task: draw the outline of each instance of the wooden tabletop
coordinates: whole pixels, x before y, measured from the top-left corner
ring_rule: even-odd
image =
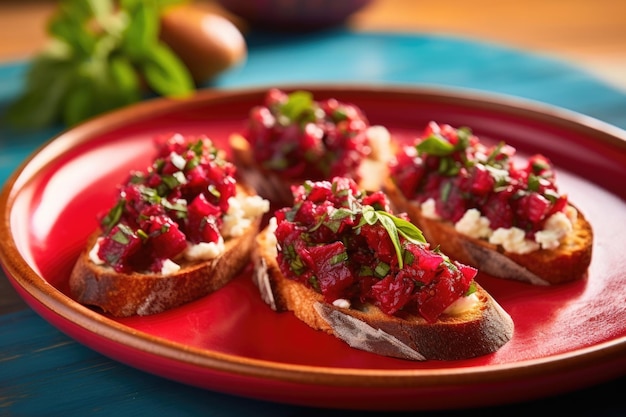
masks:
[[[501,44],[563,59],[587,69],[597,76],[620,88],[626,89],[626,2],[619,0],[526,0],[522,2],[491,0],[374,0],[369,6],[353,16],[349,23],[356,30],[380,30],[398,32],[416,32],[458,36],[476,40]],[[57,3],[51,0],[3,0],[0,4],[0,62],[24,58],[34,55],[46,41],[45,22]],[[209,7],[217,7],[208,0],[204,0]]]

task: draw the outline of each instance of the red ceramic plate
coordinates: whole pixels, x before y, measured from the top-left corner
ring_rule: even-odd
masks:
[[[1,195],[0,254],[5,270],[22,297],[45,319],[78,341],[118,361],[167,378],[203,388],[248,397],[302,405],[377,410],[440,409],[501,404],[547,396],[587,386],[622,375],[626,369],[626,258],[623,254],[626,237],[626,132],[577,114],[529,102],[465,92],[395,87],[353,87],[307,87],[317,98],[332,97],[359,105],[374,124],[384,124],[398,137],[407,138],[421,130],[429,120],[469,127],[487,140],[504,140],[516,147],[522,156],[541,151],[557,165],[561,187],[593,223],[595,235],[592,263],[586,280],[548,288],[478,276],[480,281],[513,317],[516,329],[512,340],[496,353],[470,360],[415,362],[393,359],[355,350],[331,336],[310,329],[289,313],[273,313],[260,299],[250,279],[249,269],[220,291],[182,307],[155,316],[113,319],[74,302],[68,292],[68,274],[88,234],[96,227],[96,214],[112,204],[115,188],[132,168],[144,168],[153,156],[152,137],[170,132],[207,134],[222,145],[229,134],[242,128],[249,109],[262,101],[265,90],[203,92],[189,101],[154,100],[89,121],[56,137],[30,157],[8,181]]]

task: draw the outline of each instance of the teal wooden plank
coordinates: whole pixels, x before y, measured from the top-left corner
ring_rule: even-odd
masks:
[[[115,362],[79,344],[54,328],[30,310],[0,316],[0,327],[2,334],[0,341],[0,415],[17,416],[91,415],[95,416],[128,415],[136,416],[161,414],[175,416],[211,415],[218,416],[246,415],[252,409],[257,416],[275,416],[292,415],[296,407],[236,397],[208,391],[167,380]]]

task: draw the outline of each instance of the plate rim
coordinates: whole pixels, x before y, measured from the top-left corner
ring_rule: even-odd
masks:
[[[78,303],[55,288],[28,266],[13,240],[10,225],[11,209],[20,187],[57,155],[104,132],[128,123],[130,116],[137,120],[188,106],[195,107],[214,100],[235,99],[250,95],[261,95],[271,87],[257,86],[232,89],[198,91],[192,98],[184,100],[155,98],[96,117],[59,133],[29,155],[9,177],[3,186],[0,196],[0,233],[9,238],[0,240],[0,261],[13,285],[18,286],[33,299],[27,301],[41,315],[39,308],[44,308],[95,336],[104,338],[109,342],[156,354],[169,360],[249,377],[311,384],[353,387],[408,387],[416,388],[428,386],[467,385],[479,382],[499,382],[543,376],[548,365],[552,372],[568,371],[575,367],[590,367],[611,360],[619,360],[626,350],[626,336],[561,354],[510,363],[440,369],[377,369],[343,368],[294,364],[258,359],[194,347],[136,330],[106,317]],[[339,90],[353,93],[432,97],[477,105],[483,108],[497,108],[501,111],[523,112],[524,117],[566,124],[575,130],[591,132],[609,145],[626,151],[626,131],[592,117],[552,105],[501,94],[479,92],[468,89],[393,85],[331,84],[315,84],[281,85],[285,90],[304,89],[314,92]],[[40,306],[33,306],[33,301],[39,302]]]

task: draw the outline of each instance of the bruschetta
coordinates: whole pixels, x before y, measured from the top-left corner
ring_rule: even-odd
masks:
[[[461,262],[477,267],[483,272],[499,278],[514,279],[538,285],[551,285],[577,280],[585,277],[592,258],[593,236],[592,226],[582,213],[557,186],[556,173],[551,161],[544,155],[536,154],[524,159],[516,157],[516,149],[503,142],[487,145],[467,127],[456,128],[449,125],[431,122],[415,142],[402,147],[390,162],[389,176],[383,187],[396,210],[404,211],[423,232],[430,243]]]
[[[353,179],[337,177],[330,181],[307,181],[293,188],[293,205],[279,209],[259,235],[252,257],[254,265],[254,281],[264,301],[276,312],[290,311],[312,328],[333,335],[352,347],[381,355],[410,360],[453,360],[470,358],[495,352],[512,338],[514,327],[511,317],[474,279],[477,269],[452,260],[440,251],[431,249],[418,228],[403,215],[392,215],[388,199],[381,191],[367,192],[360,189]]]
[[[120,185],[118,197],[112,208],[99,218],[99,228],[92,233],[71,272],[70,289],[73,296],[78,302],[99,308],[106,313],[120,317],[158,313],[200,298],[226,285],[250,260],[250,254],[264,214],[269,210],[269,202],[235,180],[236,167],[226,160],[223,152],[206,136],[187,136],[174,134],[156,139],[157,155],[147,170],[131,172],[127,181]]]
[[[300,184],[306,180],[327,180],[336,176],[352,178],[362,187],[369,190],[381,189],[381,179],[386,176],[387,162],[391,156],[390,148],[391,138],[388,130],[384,126],[370,124],[365,114],[358,106],[331,98],[317,101],[309,91],[299,90],[288,93],[272,87],[267,93],[264,102],[250,109],[245,127],[242,132],[232,133],[229,146],[233,149],[234,161],[244,182],[252,185],[260,195],[280,205],[291,204],[290,186]]]

